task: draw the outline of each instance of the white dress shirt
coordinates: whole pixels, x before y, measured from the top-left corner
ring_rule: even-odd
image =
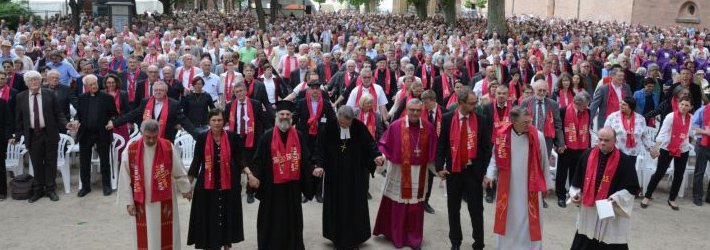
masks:
[[[220,77],[210,72],[208,72],[206,76],[202,73],[196,75],[195,77],[201,77],[204,81],[205,85],[203,87],[203,91],[211,96],[213,101],[215,101],[219,100],[219,96],[223,94],[224,88],[220,88],[221,83],[220,82]]]

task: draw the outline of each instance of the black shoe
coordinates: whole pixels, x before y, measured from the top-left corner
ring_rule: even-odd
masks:
[[[425,207],[424,208],[426,213],[433,214],[435,214],[435,210],[427,203],[425,203]]]
[[[703,204],[702,200],[698,199],[694,199],[693,202],[696,206],[702,206]]]
[[[55,202],[59,200],[59,198],[55,192],[56,191],[50,191],[46,193],[48,194],[47,195],[51,201],[55,201]]]
[[[485,199],[486,202],[489,203],[493,203],[494,199],[494,196],[486,196]]]
[[[247,194],[247,203],[250,204],[254,203],[255,201],[255,195],[253,194]]]
[[[112,189],[109,187],[104,187],[103,190],[103,195],[106,196],[110,196],[112,193]]]
[[[548,205],[546,201],[544,199],[543,201],[543,208],[548,208]]]
[[[372,195],[368,192],[367,194],[367,198],[368,200],[372,199]]]
[[[558,206],[562,208],[566,208],[566,202],[564,198],[558,199],[558,203],[557,201]]]
[[[678,211],[679,209],[679,207],[677,206],[672,205],[670,200],[667,201],[668,205],[672,208],[672,210]]]
[[[306,203],[310,200],[304,196],[302,196],[302,203]]]
[[[28,200],[29,203],[33,203],[43,197],[45,195],[41,192],[35,192]]]
[[[78,195],[76,196],[80,197],[83,197],[87,195],[87,194],[91,192],[91,189],[85,188],[87,189],[83,189],[79,190]]]
[[[316,195],[316,196],[315,198],[318,203],[323,203],[323,199],[322,195]]]

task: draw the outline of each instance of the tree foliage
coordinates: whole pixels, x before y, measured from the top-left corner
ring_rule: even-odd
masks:
[[[17,30],[18,25],[22,16],[25,21],[29,21],[30,16],[34,16],[35,23],[41,21],[40,17],[31,12],[27,7],[16,3],[13,3],[8,0],[0,0],[0,19],[4,19],[9,29]]]
[[[479,8],[481,9],[486,8],[487,2],[489,1],[485,0],[474,0],[476,1],[475,3],[475,7]]]

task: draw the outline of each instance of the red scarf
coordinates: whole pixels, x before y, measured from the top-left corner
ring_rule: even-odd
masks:
[[[366,111],[365,110],[361,111],[358,115],[358,119],[364,123],[372,136],[374,139],[376,136],[376,121],[374,109]]]
[[[159,120],[159,138],[165,138],[165,131],[167,126],[168,108],[169,104],[169,100],[167,98],[163,100],[163,104],[160,115]],[[151,97],[147,103],[145,109],[144,108],[143,121],[155,118],[153,117],[155,98]]]
[[[194,77],[195,71],[194,67],[190,67],[190,71],[188,81],[188,89],[191,89],[192,87],[192,81]],[[184,71],[185,67],[182,67],[179,72],[179,80],[182,81],[184,80],[183,75],[184,77]]]
[[[582,204],[585,206],[591,207],[595,205],[595,200],[603,200],[608,198],[611,181],[614,177],[619,163],[620,153],[618,149],[614,148],[607,161],[599,188],[595,190],[597,175],[598,162],[600,151],[598,147],[595,147],[590,153],[587,161],[583,191],[584,192]]]
[[[487,95],[489,91],[488,88],[488,81],[487,77],[484,77],[482,80],[482,95]]]
[[[546,121],[543,129],[543,133],[545,138],[554,138],[555,136],[555,131],[552,112],[550,106],[545,102],[545,106],[546,116],[545,121]],[[530,114],[534,114],[533,111],[533,103],[537,103],[537,99],[533,98],[528,102],[528,109],[530,113]]]
[[[510,117],[509,113],[512,106],[512,102],[508,101],[505,106],[503,114],[499,113],[499,110],[497,102],[493,104],[493,109],[494,115],[493,119],[494,131],[496,131],[506,125],[510,124]]]
[[[325,73],[325,80],[326,82],[330,82],[330,80],[332,77],[331,68],[330,63],[328,63],[323,65]]]
[[[451,120],[449,142],[450,142],[452,163],[452,173],[460,173],[462,169],[462,165],[465,166],[469,160],[477,157],[477,146],[478,148],[477,139],[478,127],[476,113],[471,113],[468,118],[468,126],[460,124],[461,115],[459,111],[460,107],[454,111],[454,115]],[[466,138],[463,141],[462,138]]]
[[[673,97],[671,100],[672,113],[673,112],[677,112],[678,110],[678,101],[676,97]]]
[[[7,85],[1,90],[0,91],[0,99],[2,99],[6,101],[7,102],[9,102],[9,97],[11,87]]]
[[[139,67],[135,72],[133,77],[132,78],[129,74],[127,77],[128,83],[129,96],[129,100],[130,102],[134,102],[135,101],[136,91],[136,83],[137,79],[139,76],[141,71]]]
[[[612,84],[608,84],[610,85],[607,85],[609,90],[608,93],[606,114],[607,118],[610,114],[619,110],[620,101],[616,93],[616,91]],[[621,89],[622,91],[622,96],[624,96],[623,91],[623,85]]]
[[[443,74],[441,76],[441,82],[442,86],[443,96],[445,98],[449,97],[451,95],[451,91],[448,79],[449,78],[447,75]]]
[[[469,79],[473,79],[474,76],[476,72],[475,73],[475,68],[473,62],[474,64],[473,60],[466,60],[465,63],[466,61],[467,74],[468,72]]]
[[[681,117],[680,112],[673,112],[673,122],[671,130],[671,138],[668,147],[669,154],[674,157],[680,157],[682,149],[681,145],[686,138],[687,138],[690,125],[690,114],[686,114],[685,117]]]
[[[407,126],[408,117],[405,117],[406,120],[401,121],[400,134],[402,142],[402,148],[401,155],[402,153],[401,176],[401,199],[411,199],[413,191],[412,188],[412,177],[411,170],[412,152],[418,149],[419,156],[416,151],[414,157],[418,157],[423,166],[420,166],[418,185],[417,198],[422,198],[424,194],[424,186],[426,175],[426,163],[430,160],[428,156],[429,148],[429,137],[426,126],[419,129],[419,145],[415,146],[415,150],[412,150],[412,144],[417,143],[412,141],[411,135],[409,131],[409,126]]]
[[[318,94],[317,107],[315,112],[311,109],[311,104],[313,100],[311,95],[310,93],[306,93],[306,105],[309,111],[309,116],[310,116],[307,122],[309,126],[309,129],[308,134],[311,135],[316,135],[318,132],[318,122],[322,113],[323,107],[323,105],[324,107],[322,94]]]
[[[710,108],[710,104],[705,106],[703,113],[703,120],[702,125],[703,123],[703,129],[707,129],[710,128]],[[710,147],[710,136],[704,135],[703,135],[701,139],[701,145],[705,147]]]
[[[574,104],[573,103],[574,93],[571,89],[566,90],[568,91],[560,90],[559,91],[559,106],[560,108],[563,107]]]
[[[170,141],[160,138],[157,141],[152,167],[151,192],[150,202],[168,201],[172,200],[172,147]],[[131,169],[132,178],[133,196],[135,203],[145,204],[144,175],[144,142],[142,138],[129,146],[129,166]]]
[[[564,126],[564,133],[565,145],[571,149],[577,150],[581,150],[589,148],[590,137],[589,128],[589,114],[586,110],[581,112],[580,116],[577,115],[577,112],[573,106],[567,106],[565,113]]]
[[[500,235],[505,235],[506,231],[511,168],[511,132],[513,125],[509,124],[496,131],[497,136],[494,153],[496,162],[498,166],[498,190],[495,215],[494,232]],[[527,134],[529,151],[528,154],[528,212],[530,236],[532,241],[540,241],[542,238],[540,221],[539,202],[538,198],[539,192],[543,192],[547,190],[543,168],[541,165],[541,158],[539,146],[539,140],[536,128],[531,125]]]
[[[156,145],[156,149],[152,167],[151,194],[151,202],[160,202],[160,225],[161,236],[160,243],[162,249],[171,249],[173,244],[172,239],[173,220],[172,205],[172,147],[169,141],[159,138]],[[133,194],[137,212],[136,216],[137,236],[137,249],[148,249],[148,239],[146,214],[145,209],[144,172],[143,160],[144,148],[143,138],[141,138],[129,146],[128,156],[129,166],[131,173],[131,185],[133,189]]]
[[[116,58],[114,58],[110,64],[110,67],[108,68],[113,69],[116,71],[116,72],[121,73],[122,69],[121,64],[123,64],[123,60],[120,61],[122,62],[118,62]],[[117,62],[119,63],[118,68],[116,68],[114,69],[114,67]]]
[[[509,89],[508,96],[508,101],[512,101],[511,102],[516,100],[522,95],[518,93],[522,90],[522,85],[521,87],[520,82],[514,82],[511,80],[508,85],[508,91]]]
[[[250,82],[249,80],[247,95],[248,97],[252,97],[254,92],[254,89],[255,81],[253,78]],[[245,79],[245,83],[247,82]]]
[[[350,73],[353,73],[351,72],[347,72],[347,71],[343,74],[345,74],[344,79],[344,84],[347,88],[348,87],[351,85]]]
[[[446,105],[446,109],[448,109],[452,107],[452,106],[458,102],[458,97],[455,93],[455,95],[451,95]]]
[[[290,181],[296,181],[300,179],[301,151],[301,147],[298,135],[294,127],[290,127],[287,133],[288,133],[286,144],[283,142],[278,128],[273,129],[272,135],[271,154],[273,163],[272,167],[274,184],[281,184]]]
[[[247,96],[244,101],[246,110],[246,114],[242,114],[241,113],[242,117],[236,117],[237,112],[236,111],[239,101],[236,100],[232,102],[232,106],[230,110],[229,119],[230,123],[229,126],[230,130],[236,133],[240,133],[237,130],[237,123],[238,119],[243,119],[243,116],[247,116],[249,120],[243,123],[243,126],[246,126],[245,130],[247,134],[246,135],[245,148],[253,148],[254,144],[254,137],[255,119],[253,111],[253,106],[250,99]]]
[[[377,103],[378,98],[376,90],[374,85],[371,84],[368,89],[368,93],[373,96],[373,103],[376,108],[378,106]],[[362,95],[363,90],[365,87],[361,85],[357,93],[356,100],[355,104],[359,103],[360,99]]]
[[[220,141],[220,165],[219,163],[220,171],[220,184],[221,182],[220,190],[231,190],[231,148],[227,132],[222,130]],[[206,190],[210,190],[214,189],[214,164],[213,160],[214,154],[214,140],[211,129],[208,133],[205,145],[205,158],[204,187]]]
[[[288,80],[290,78],[291,68],[291,56],[287,55],[286,54],[285,61],[285,69],[283,78]],[[298,63],[296,60],[296,66],[298,69]]]
[[[626,119],[624,114],[620,111],[620,119],[621,117],[623,127],[627,134],[626,142],[625,146],[628,148],[632,148],[636,146],[635,137],[634,138],[635,130],[635,113],[631,112],[630,119]]]
[[[120,92],[119,90],[115,90],[113,94],[114,102],[116,109],[119,115],[121,113],[120,99]],[[111,94],[110,92],[109,94]]]
[[[232,97],[232,92],[233,84],[235,76],[234,72],[227,71],[224,82],[225,88],[225,92],[226,100],[227,102],[231,101]]]
[[[425,90],[429,89],[429,83],[425,64],[424,63],[421,67],[421,76],[422,86],[423,86]],[[433,67],[430,65],[432,72],[431,76],[432,74],[433,76]]]
[[[385,79],[384,86],[386,95],[389,95],[390,91],[391,75],[390,71],[388,68],[384,70],[386,71],[385,75]],[[375,70],[374,78],[376,79],[380,79],[378,77],[379,70]]]
[[[549,90],[553,90],[554,89],[553,86],[553,80],[552,73],[550,72],[548,72],[546,76],[546,80],[548,84],[548,88]]]

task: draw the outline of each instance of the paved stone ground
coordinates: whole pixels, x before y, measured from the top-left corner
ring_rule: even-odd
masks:
[[[98,182],[94,182],[93,193],[82,199],[76,197],[76,187],[69,195],[60,194],[60,202],[52,202],[44,198],[34,204],[29,204],[25,201],[6,200],[0,203],[0,249],[132,249],[132,218],[127,215],[125,208],[116,205],[116,193],[109,197],[103,197]],[[631,249],[708,249],[710,242],[708,231],[710,227],[710,204],[700,207],[694,206],[688,197],[679,200],[681,211],[673,211],[666,204],[668,185],[664,179],[657,192],[656,201],[647,209],[640,209],[637,201],[632,220]],[[576,208],[570,207],[563,209],[556,206],[556,199],[550,196],[547,200],[551,207],[544,210],[543,220],[544,228],[543,236],[545,249],[569,249],[575,230]],[[437,210],[435,215],[425,214],[423,249],[448,249],[450,245],[448,238],[448,224],[444,189],[436,179],[430,204]],[[307,249],[333,249],[333,245],[322,237],[322,205],[313,201],[303,205],[304,217],[304,239]],[[248,204],[243,200],[245,241],[235,245],[235,249],[256,249],[256,219],[258,203]],[[370,218],[373,227],[381,195],[380,189],[383,179],[379,174],[375,179],[371,181],[371,192],[374,198],[369,202]],[[484,203],[485,237],[487,248],[491,249],[496,245],[492,231],[493,205]],[[187,200],[181,199],[179,203],[180,224],[183,245],[186,241],[187,227],[190,208]],[[393,245],[382,237],[373,237],[362,245],[362,249],[394,249]],[[470,221],[464,205],[461,216],[464,236],[463,246],[467,248],[472,244]],[[73,176],[73,184],[78,182],[77,176]],[[182,246],[187,250],[193,247]],[[94,180],[98,180],[98,176],[94,176]]]

